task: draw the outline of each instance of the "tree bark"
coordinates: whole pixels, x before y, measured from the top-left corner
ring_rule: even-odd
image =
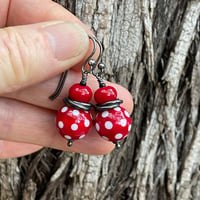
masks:
[[[0,165],[0,199],[45,200],[65,199],[74,200],[132,200],[169,200],[173,199],[180,200],[200,200],[200,194],[200,158],[200,44],[200,0],[194,0],[111,0],[107,1],[99,0],[56,0],[67,8],[85,23],[93,31],[104,46],[104,60],[107,66],[106,75],[108,80],[119,83],[128,89],[132,93],[135,105],[133,116],[133,128],[132,132],[120,150],[115,150],[106,156],[94,156],[65,152],[49,149],[45,149],[35,154],[17,159],[1,160]]]

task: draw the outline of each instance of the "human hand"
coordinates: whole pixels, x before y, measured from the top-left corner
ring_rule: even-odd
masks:
[[[52,1],[46,0],[41,1],[39,0],[20,0],[10,1],[0,0],[0,6],[1,10],[0,15],[0,109],[0,158],[16,157],[28,154],[38,150],[44,146],[67,151],[71,151],[92,154],[104,154],[110,152],[115,145],[102,139],[93,128],[87,136],[81,140],[75,141],[72,147],[66,146],[66,140],[59,135],[56,129],[55,122],[56,112],[62,104],[62,100],[67,94],[68,89],[71,85],[80,81],[81,77],[81,72],[73,69],[81,69],[81,63],[87,55],[89,47],[89,40],[87,34],[91,34],[87,27],[81,23],[78,19],[65,9]],[[52,102],[47,98],[55,89],[59,80],[59,76],[64,70],[71,68],[67,77],[66,83],[60,96]],[[114,87],[117,89],[119,98],[124,100],[123,105],[131,114],[133,107],[131,95],[125,89],[115,83]],[[89,77],[88,84],[94,91],[99,87],[93,77]],[[112,85],[112,83],[106,83]]]

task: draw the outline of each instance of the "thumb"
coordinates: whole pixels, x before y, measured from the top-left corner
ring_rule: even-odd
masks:
[[[52,21],[54,22],[49,22],[30,25],[10,27],[2,29],[0,29],[0,94],[9,92],[40,82],[64,71],[82,60],[88,50],[89,42],[87,34],[81,26],[75,23],[58,21]]]

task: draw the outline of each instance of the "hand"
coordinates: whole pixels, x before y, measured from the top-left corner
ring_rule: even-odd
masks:
[[[40,149],[44,146],[63,150],[93,154],[104,154],[110,152],[114,146],[111,142],[104,141],[93,128],[88,135],[83,139],[74,142],[73,147],[67,147],[66,140],[59,135],[55,126],[55,120],[56,112],[62,104],[62,100],[67,94],[68,89],[71,85],[80,81],[81,77],[81,64],[87,56],[89,49],[89,42],[87,34],[91,34],[87,27],[68,11],[54,2],[47,0],[39,1],[41,0],[20,0],[10,1],[0,0],[0,6],[1,10],[0,17],[0,111],[0,158],[16,157],[28,154]],[[70,68],[63,91],[59,97],[54,101],[50,101],[48,97],[56,88],[61,72]],[[118,85],[106,83],[113,86],[117,89],[119,98],[124,100],[123,106],[131,113],[133,108],[133,104],[131,96],[125,89]],[[94,91],[98,88],[97,81],[93,78],[89,76],[88,83]],[[78,71],[73,69],[79,69]]]

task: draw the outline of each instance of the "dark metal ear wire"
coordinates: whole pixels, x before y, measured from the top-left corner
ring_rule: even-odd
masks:
[[[102,60],[103,51],[103,47],[100,41],[96,38],[94,38],[95,42],[97,42],[98,45],[100,49],[100,52],[98,57],[96,61],[96,64],[98,64],[98,68],[100,71],[96,73],[95,72],[95,66],[92,70],[92,73],[97,79],[99,83],[99,87],[103,87],[107,85],[103,82],[102,73],[103,73],[105,69],[105,65],[106,64],[102,63],[101,59]]]
[[[87,81],[88,74],[91,73],[91,72],[96,65],[96,61],[92,59],[91,59],[94,55],[96,51],[96,45],[95,38],[93,36],[89,35],[88,34],[89,39],[91,39],[93,43],[93,50],[90,55],[85,61],[82,66],[82,78],[80,82],[80,86],[81,85],[85,86]],[[89,67],[89,69],[86,67],[88,63]]]
[[[89,72],[90,74],[93,69],[94,66],[95,68],[97,62],[94,59],[94,63],[91,58],[92,58],[96,51],[96,41],[99,45],[100,43],[100,42],[96,40],[96,38],[90,35],[88,35],[89,39],[91,39],[93,42],[93,49],[90,55],[85,61],[82,66],[82,79],[80,83],[81,85],[85,85],[86,83],[87,77]],[[56,99],[60,94],[62,90],[67,76],[68,70],[65,70],[61,75],[60,80],[55,91],[52,95],[49,96],[49,99],[52,100]],[[85,69],[85,68],[88,63],[90,67],[90,69],[89,70]],[[102,53],[100,53],[99,57],[98,57],[97,61],[99,61],[100,58]],[[102,52],[102,50],[100,51]],[[101,50],[101,47],[100,48]]]
[[[86,59],[82,66],[82,73],[90,73],[91,71],[91,67],[89,70],[85,69],[86,65],[89,64],[90,66],[90,63],[89,62],[95,53],[96,51],[96,45],[95,38],[93,36],[89,35],[88,34],[89,39],[91,39],[93,43],[93,50],[89,57]]]
[[[88,35],[89,39],[91,39],[93,43],[93,49],[90,55],[89,56],[84,62],[82,66],[82,79],[80,83],[82,85],[86,85],[87,78],[89,73],[92,73],[97,79],[99,83],[100,87],[104,87],[105,85],[102,78],[102,74],[105,69],[105,65],[101,62],[103,51],[103,47],[100,41],[96,38],[90,35]],[[68,71],[68,69],[61,74],[60,80],[56,89],[54,93],[50,96],[49,97],[50,100],[53,100],[57,98],[60,94],[63,88],[66,78]],[[96,45],[97,43],[100,49],[100,52],[97,59],[96,60],[92,59],[96,51],[97,45]],[[95,73],[95,69],[97,65],[100,71],[97,73]],[[89,69],[88,70],[86,66],[87,64],[89,65]]]
[[[64,71],[61,75],[58,85],[54,93],[50,96],[49,97],[50,100],[53,100],[57,98],[61,92],[63,88],[66,78],[68,71],[67,69],[66,71]]]
[[[96,61],[96,63],[97,65],[102,58],[103,52],[103,47],[101,43],[97,38],[93,38],[95,41],[95,43],[96,41],[100,49],[100,52],[98,57]]]
[[[97,43],[100,49],[100,52],[98,57],[96,61],[96,64],[98,64],[98,68],[99,70],[96,74],[95,72],[95,68],[92,69],[92,73],[97,79],[99,83],[99,87],[105,87],[106,85],[103,80],[103,79],[102,75],[104,71],[106,66],[105,65],[102,61],[103,49],[103,47],[100,41],[96,38],[93,39],[97,42]],[[99,112],[114,108],[118,107],[119,106],[123,103],[123,101],[119,99],[115,99],[117,100],[110,101],[102,104],[101,105],[97,104],[94,106],[95,110]],[[120,146],[120,144],[116,143],[117,148],[121,147]]]

